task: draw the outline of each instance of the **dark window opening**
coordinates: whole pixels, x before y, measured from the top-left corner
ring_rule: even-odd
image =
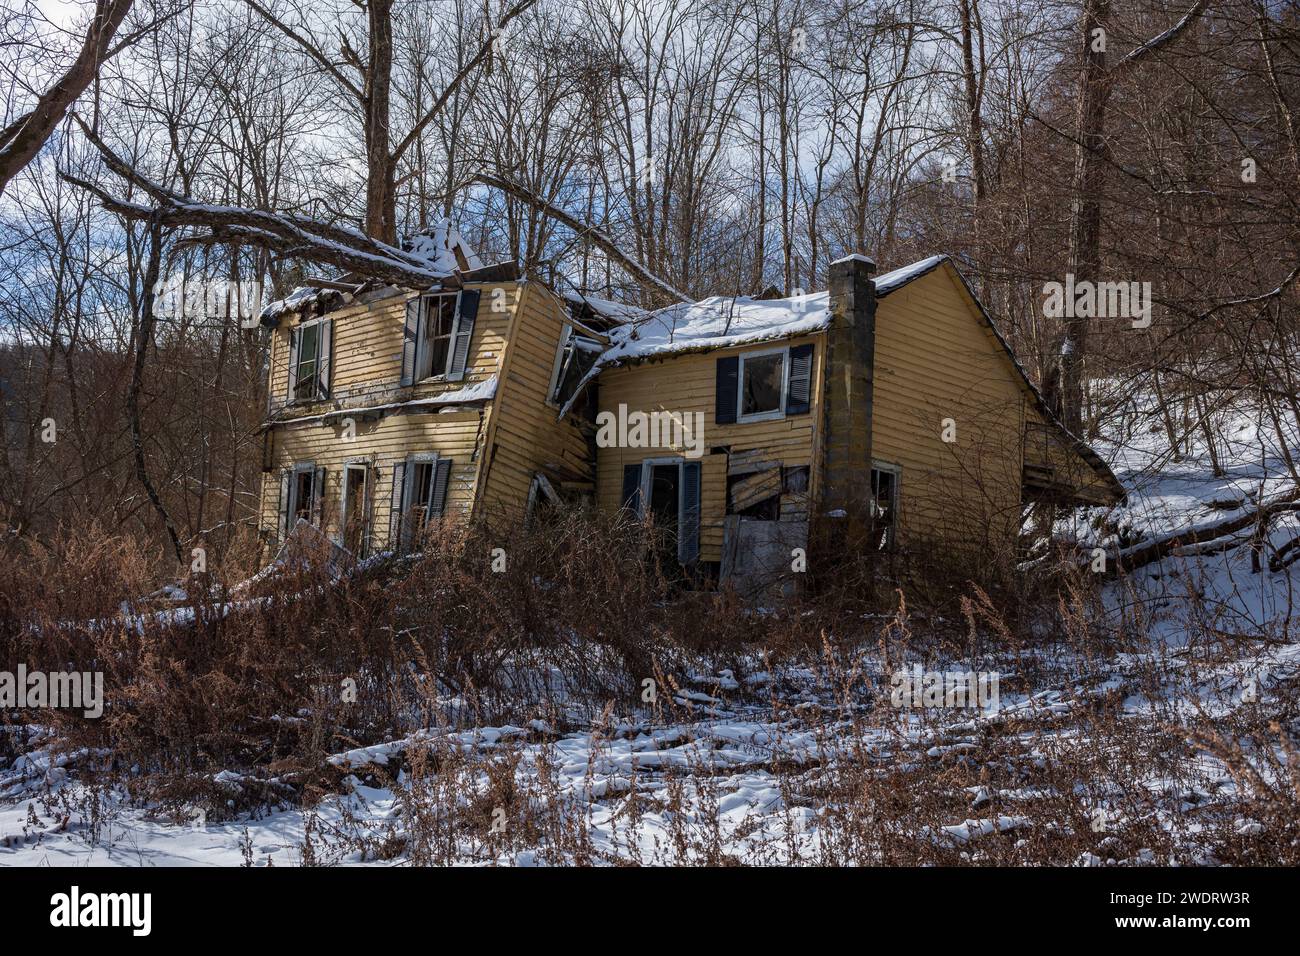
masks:
[[[651,466],[649,499],[650,511],[656,524],[662,528],[677,529],[679,510],[679,482],[680,468],[677,463],[659,464]]]
[[[426,525],[431,509],[431,502],[437,463],[433,461],[415,463],[412,478],[412,505],[409,509],[412,515],[414,528],[421,529]]]
[[[571,399],[581,381],[594,365],[602,350],[599,342],[574,334],[571,329],[566,329],[565,338],[558,361],[555,388],[550,399],[555,405],[563,406]]]
[[[362,555],[368,538],[367,517],[368,480],[369,470],[363,466],[349,466],[344,473],[344,513],[343,546],[355,555]]]
[[[871,472],[872,496],[872,517],[877,534],[877,550],[889,550],[894,548],[896,542],[898,499],[898,475],[896,471],[873,468]]]
[[[741,370],[741,418],[779,412],[782,406],[782,395],[784,383],[784,352],[753,357],[742,357]]]
[[[419,379],[447,374],[451,355],[453,334],[455,326],[457,297],[453,295],[427,296],[422,301],[423,318],[421,331]]]
[[[299,519],[311,522],[315,492],[315,473],[313,469],[296,471],[294,477],[294,484],[293,507],[291,517],[291,525],[295,525]]]

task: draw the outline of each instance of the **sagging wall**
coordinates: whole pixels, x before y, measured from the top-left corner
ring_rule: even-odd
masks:
[[[392,548],[390,526],[394,465],[415,453],[435,453],[452,461],[445,507],[447,516],[466,516],[471,509],[482,455],[482,443],[489,409],[390,416],[374,421],[357,421],[355,440],[344,440],[339,426],[315,424],[279,427],[273,435],[273,469],[263,475],[261,529],[275,535],[278,526],[281,470],[309,462],[326,469],[321,508],[322,530],[333,536],[340,532],[342,480],[347,463],[365,463],[370,467],[371,549]]]
[[[1026,398],[1010,360],[947,264],[878,300],[875,328],[875,358],[872,459],[900,467],[900,542],[906,547],[926,538],[957,548],[1005,547],[1013,543],[1020,523],[1021,476]]]
[[[481,487],[480,513],[494,521],[517,522],[523,518],[534,476],[540,472],[551,481],[557,492],[572,490],[592,492],[595,466],[585,434],[575,414],[558,421],[560,407],[548,402],[568,306],[541,283],[523,283],[519,286],[495,403],[487,448],[488,466]]]
[[[493,402],[472,407],[399,414],[390,411],[379,418],[341,415],[324,422],[310,419],[323,413],[433,397],[474,386],[497,375],[500,395],[502,363],[523,284],[513,282],[467,284],[481,294],[463,380],[432,379],[401,387],[402,352],[407,302],[416,294],[388,289],[328,314],[331,324],[330,399],[279,407],[277,417],[283,419],[270,426],[265,457],[259,528],[274,537],[278,533],[282,470],[309,462],[326,469],[321,519],[325,533],[338,534],[343,471],[348,462],[367,462],[371,467],[371,548],[389,548],[393,466],[413,454],[434,453],[452,460],[446,503],[447,515],[467,515],[472,509],[481,472],[485,441],[493,412]],[[287,395],[290,330],[302,322],[297,316],[281,321],[271,335],[269,378],[273,396]],[[344,439],[344,418],[352,419],[353,438]],[[293,417],[309,420],[294,424]]]
[[[1056,424],[1050,422],[1035,404],[1026,404],[1025,477],[1027,491],[1035,497],[1064,502],[1108,506],[1118,500],[1114,486],[1100,475]]]
[[[604,369],[599,377],[599,410],[617,415],[621,404],[631,411],[703,414],[703,456],[701,460],[701,498],[700,561],[721,562],[727,503],[728,458],[751,451],[787,467],[810,467],[812,495],[816,492],[819,470],[814,449],[820,427],[823,366],[826,349],[824,333],[785,340],[649,360],[636,365]],[[715,421],[717,360],[751,352],[813,344],[813,358],[810,412],[763,421],[719,424]],[[649,458],[682,455],[683,447],[658,446],[649,448],[603,447],[597,448],[597,497],[600,508],[612,512],[621,506],[623,467]],[[807,495],[782,495],[781,512],[783,518],[806,517]]]

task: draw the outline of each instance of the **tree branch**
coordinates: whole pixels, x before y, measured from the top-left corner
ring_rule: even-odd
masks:
[[[1111,70],[1112,76],[1116,78],[1131,69],[1151,53],[1164,47],[1176,39],[1200,16],[1207,4],[1207,0],[1196,0],[1187,12],[1174,26],[1131,51],[1118,61]]]
[[[294,42],[360,102],[364,102],[363,92],[345,76],[316,45],[283,22],[254,0],[245,0],[245,2],[273,26]]]
[[[21,126],[13,123],[4,131],[0,140],[0,195],[8,182],[34,158],[73,105],[98,74],[99,67],[106,59],[110,42],[131,8],[133,0],[98,0],[95,14],[76,59],[66,72],[41,96],[34,108],[21,119]]]
[[[538,0],[521,0],[505,14],[474,56],[456,74],[428,110],[412,128],[393,152],[391,160],[395,163],[401,159],[407,149],[416,141],[426,126],[438,115],[461,84],[492,52],[493,46],[504,27],[534,5]]]
[[[547,200],[535,194],[523,186],[490,174],[477,174],[473,180],[498,189],[538,210],[571,229],[582,238],[588,239],[641,283],[679,302],[690,302],[691,298],[651,272],[639,262],[625,253],[605,234],[593,226],[585,224]]]

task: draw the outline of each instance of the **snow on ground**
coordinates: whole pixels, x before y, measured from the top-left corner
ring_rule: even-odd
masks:
[[[1117,700],[1120,717],[1140,728],[1138,740],[1157,740],[1175,718],[1227,721],[1300,679],[1300,647],[1290,626],[1294,570],[1253,572],[1247,547],[1221,553],[1175,556],[1107,587],[1106,608],[1116,620],[1149,619],[1159,640],[1146,651],[1085,660],[1068,647],[1032,660],[1006,655],[996,662],[1004,678],[997,711],[898,711],[880,706],[890,684],[874,657],[862,661],[878,692],[845,702],[826,675],[809,668],[752,666],[744,672],[700,673],[662,702],[665,710],[630,713],[589,728],[532,720],[513,726],[429,729],[397,741],[339,752],[329,761],[342,791],[310,810],[285,805],[214,823],[183,810],[179,822],[88,788],[76,773],[94,754],[52,754],[46,740],[0,772],[0,865],[294,865],[306,862],[401,865],[418,862],[419,793],[445,810],[487,800],[493,761],[511,760],[517,789],[538,810],[565,808],[585,837],[587,859],[669,863],[695,859],[715,833],[724,854],[749,863],[808,861],[843,836],[832,789],[848,769],[867,767],[875,777],[913,774],[983,753],[994,730],[1020,749],[1000,759],[1016,766],[1021,783],[992,780],[963,788],[937,817],[907,836],[979,860],[989,840],[1024,841],[1035,809],[1064,800],[1092,802],[1091,812],[1128,814],[1132,803],[1105,777],[1078,781],[1074,795],[1037,776],[1091,748],[1087,730],[1100,702]],[[1288,488],[1274,430],[1242,412],[1230,423],[1220,455],[1224,475],[1212,475],[1203,445],[1179,462],[1163,456],[1164,434],[1144,429],[1097,443],[1131,493],[1128,505],[1112,515],[1129,540],[1158,537],[1216,520],[1255,499],[1272,497]],[[1242,783],[1222,758],[1194,748],[1176,770],[1147,774],[1139,783],[1153,795],[1146,816],[1193,844],[1179,862],[1215,862],[1194,843],[1197,814],[1221,807],[1243,839],[1258,835],[1266,825],[1246,816],[1231,820]],[[455,836],[453,862],[529,865],[555,861],[553,848],[495,843],[485,827]],[[1107,837],[1072,862],[1080,865],[1165,862],[1150,849]],[[1198,601],[1222,639],[1211,656],[1187,624]],[[1115,542],[1085,513],[1060,527],[1084,541]],[[1273,546],[1300,534],[1300,519],[1285,513],[1272,527]],[[438,776],[413,776],[421,753],[440,753]],[[246,778],[224,773],[214,780],[236,798]],[[461,787],[438,790],[438,780],[462,773]],[[1019,671],[1042,667],[1032,685]],[[928,789],[945,777],[921,777]],[[396,852],[379,852],[397,836]]]
[[[1175,459],[1156,409],[1148,401],[1141,426],[1129,435],[1106,434],[1092,443],[1130,493],[1126,504],[1110,511],[1105,518],[1120,534],[1097,531],[1098,510],[1082,510],[1059,525],[1059,532],[1092,546],[1101,545],[1111,553],[1138,548],[1142,543],[1212,526],[1253,511],[1256,503],[1275,501],[1296,489],[1287,469],[1279,430],[1291,450],[1300,449],[1300,427],[1289,418],[1277,425],[1256,409],[1239,408],[1227,413],[1216,438],[1221,474],[1215,476],[1203,436],[1195,433],[1184,456]],[[1195,555],[1193,547],[1140,569],[1130,582],[1133,588],[1111,587],[1108,597],[1117,612],[1140,604],[1154,615],[1156,629],[1167,642],[1178,645],[1190,638],[1185,622],[1194,599],[1217,610],[1223,627],[1245,635],[1270,633],[1295,640],[1290,621],[1299,598],[1295,564],[1287,572],[1254,572],[1248,542],[1254,525],[1238,531],[1233,547],[1224,554]],[[1300,534],[1300,512],[1282,512],[1271,522],[1264,556]]]

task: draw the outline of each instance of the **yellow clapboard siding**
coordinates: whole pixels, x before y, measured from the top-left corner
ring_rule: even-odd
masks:
[[[876,315],[872,458],[900,466],[900,541],[919,535],[956,545],[1006,541],[1018,523],[1024,395],[1004,352],[945,266],[917,280],[880,301]],[[950,419],[956,424],[956,443],[943,442],[943,420]]]
[[[593,469],[582,427],[571,417],[558,421],[559,409],[547,402],[564,325],[562,318],[567,306],[541,284],[533,283],[523,286],[510,331],[490,438],[494,453],[483,488],[483,510],[497,519],[516,520],[523,517],[533,476],[540,471],[552,480],[592,480]]]
[[[295,403],[291,412],[294,417],[311,415],[341,407],[363,404],[366,399],[387,402],[431,397],[483,381],[498,371],[519,290],[518,283],[469,284],[465,288],[479,290],[481,295],[463,381],[435,377],[404,388],[400,385],[401,363],[406,304],[415,294],[394,290],[373,302],[351,305],[328,315],[332,325],[330,376],[331,402]],[[282,404],[287,400],[291,329],[300,323],[296,316],[280,322],[271,337],[269,386],[273,400]],[[503,289],[503,296],[492,295],[496,288]],[[493,310],[504,305],[505,311]]]
[[[603,371],[599,379],[600,411],[617,415],[621,404],[630,412],[664,411],[680,415],[703,415],[702,449],[705,453],[702,469],[700,560],[720,562],[726,513],[727,455],[707,455],[713,448],[727,446],[734,453],[763,448],[772,460],[788,466],[807,466],[818,473],[815,449],[820,422],[822,365],[825,351],[824,335],[818,334],[783,341],[781,345],[815,344],[810,413],[759,422],[716,424],[716,363],[718,358],[771,347],[771,343],[676,356]],[[684,454],[685,448],[665,446],[634,448],[612,446],[597,448],[597,496],[600,507],[611,511],[620,507],[623,467],[651,458]]]
[[[345,464],[362,461],[372,467],[372,540],[378,548],[388,546],[388,529],[394,464],[417,452],[434,452],[453,461],[445,510],[447,514],[465,514],[470,508],[480,457],[481,413],[472,411],[449,414],[433,413],[389,416],[373,422],[358,422],[355,439],[345,441],[337,427],[317,425],[286,426],[275,429],[271,471],[265,475],[262,514],[263,529],[273,532],[278,523],[280,471],[307,462],[327,469],[322,506],[323,529],[328,533],[338,532],[341,484]]]

